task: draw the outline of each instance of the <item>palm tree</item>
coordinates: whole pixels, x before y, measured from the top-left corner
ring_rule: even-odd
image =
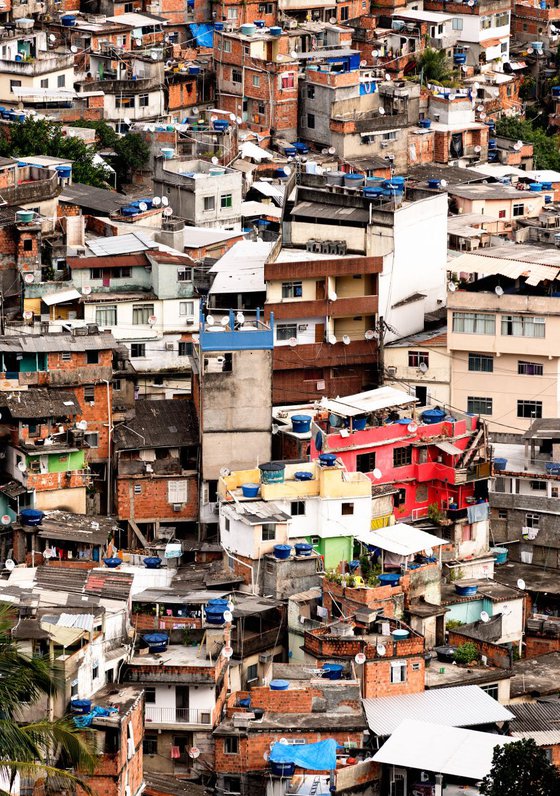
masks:
[[[421,53],[418,63],[424,81],[429,82],[436,82],[440,83],[451,78],[451,73],[445,50],[438,50],[427,47]]]
[[[44,779],[47,788],[59,793],[64,789],[78,784],[87,791],[87,786],[73,771],[92,771],[94,764],[89,735],[77,729],[71,719],[65,718],[49,722],[46,718],[28,723],[20,721],[22,704],[33,704],[43,695],[52,695],[56,690],[56,683],[48,660],[42,657],[29,657],[21,652],[11,636],[13,615],[10,605],[0,605],[0,796],[8,795],[18,776],[33,780]]]

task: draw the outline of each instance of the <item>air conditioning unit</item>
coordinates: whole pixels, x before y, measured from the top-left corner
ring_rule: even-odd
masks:
[[[188,325],[192,325],[195,321],[195,317],[193,316],[187,316],[186,319],[186,324]]]
[[[182,508],[182,504],[180,503],[177,503],[173,504],[173,512],[177,513],[181,512]]]
[[[397,367],[395,366],[388,366],[387,369],[387,375],[392,377],[396,376],[397,372]]]
[[[167,342],[165,345],[165,350],[168,351],[173,351],[174,349],[174,343],[170,342]]]

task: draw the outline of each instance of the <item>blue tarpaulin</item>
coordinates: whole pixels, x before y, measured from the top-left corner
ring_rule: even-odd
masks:
[[[195,40],[198,47],[204,47],[213,48],[213,26],[209,24],[199,24],[191,23],[189,26],[192,36]]]
[[[74,725],[78,728],[85,728],[90,727],[96,717],[101,716],[101,717],[108,716],[118,713],[118,708],[104,708],[100,706],[94,706],[89,714],[74,716],[73,719]]]
[[[292,763],[301,768],[316,771],[330,771],[336,769],[336,755],[337,743],[333,738],[319,742],[310,744],[294,745],[286,744],[278,742],[273,744],[269,757],[270,761],[277,763]]]

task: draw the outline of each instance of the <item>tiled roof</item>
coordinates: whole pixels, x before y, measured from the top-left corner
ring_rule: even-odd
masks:
[[[189,445],[196,445],[198,441],[198,422],[194,405],[190,400],[182,399],[168,399],[159,401],[145,400],[137,400],[134,404],[134,414],[132,418],[126,420],[126,425],[116,426],[114,434],[115,448],[118,450],[156,448],[161,447],[177,447]]]

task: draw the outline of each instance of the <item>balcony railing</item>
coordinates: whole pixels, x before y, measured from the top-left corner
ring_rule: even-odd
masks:
[[[212,722],[212,711],[208,710],[176,707],[159,707],[151,705],[146,705],[145,710],[145,717],[146,723],[157,724],[168,724],[197,725],[210,726]]]

